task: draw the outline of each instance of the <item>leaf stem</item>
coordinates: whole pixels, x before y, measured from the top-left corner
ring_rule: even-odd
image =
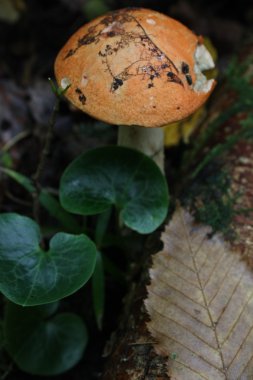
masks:
[[[68,84],[65,88],[57,87],[51,79],[52,78],[48,78],[52,91],[55,95],[56,98],[55,102],[50,119],[49,119],[46,137],[44,146],[42,150],[37,168],[32,178],[35,187],[35,191],[33,193],[33,212],[34,218],[39,225],[40,204],[39,199],[41,188],[40,180],[46,163],[47,157],[49,155],[53,136],[53,133],[56,121],[56,118],[58,114],[61,97],[68,89],[72,84]]]
[[[31,133],[31,131],[29,130],[25,130],[12,137],[2,148],[2,152],[6,152],[10,150],[16,144],[23,139],[24,139],[30,135]]]
[[[35,187],[35,191],[33,193],[33,212],[34,218],[39,225],[39,220],[40,206],[39,197],[41,190],[41,186],[40,182],[43,171],[50,151],[54,128],[56,122],[56,118],[59,110],[60,97],[56,97],[56,99],[51,116],[49,122],[44,146],[42,150],[37,168],[32,178]]]

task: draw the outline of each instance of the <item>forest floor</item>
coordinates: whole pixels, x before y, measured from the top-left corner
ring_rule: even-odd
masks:
[[[168,14],[182,21],[198,34],[208,36],[217,50],[217,66],[221,81],[224,72],[239,47],[243,37],[253,19],[253,9],[250,5],[250,1],[242,1],[235,6],[228,1],[212,1],[209,5],[205,1],[197,0],[192,2],[185,0],[167,2],[161,1],[118,1],[59,0],[55,1],[45,0],[9,0],[10,6],[0,5],[0,166],[6,166],[30,178],[36,172],[54,103],[55,97],[49,82],[48,77],[54,79],[53,65],[56,55],[67,39],[78,27],[101,12],[134,5],[154,9]],[[62,101],[55,125],[51,150],[41,177],[41,185],[50,189],[53,194],[58,194],[59,179],[65,168],[78,154],[95,147],[116,143],[116,128],[93,119],[71,107],[66,101]],[[84,318],[89,330],[89,343],[83,359],[69,372],[60,376],[61,379],[86,380],[99,379],[103,370],[104,359],[102,359],[104,347],[112,332],[116,329],[122,305],[122,300],[128,289],[128,277],[120,283],[106,274],[106,303],[103,330],[98,331],[93,315],[90,285],[79,291],[73,296],[67,298],[62,302],[61,310],[68,311],[73,310]],[[0,173],[0,212],[16,212],[32,217],[32,199],[30,194],[15,182]],[[131,244],[125,246],[123,251],[131,250],[131,254],[127,258],[125,252],[119,256],[118,247],[108,253],[109,258],[123,272],[127,272],[132,264],[134,255],[142,253],[143,241],[135,236]],[[14,365],[6,353],[2,349],[0,361],[0,379],[23,380],[35,379],[35,376],[25,374]],[[57,228],[55,220],[45,212],[41,210],[42,231],[49,236]],[[166,166],[169,173],[171,165],[179,165],[181,148],[166,149]],[[1,317],[4,312],[5,299],[1,299]],[[137,267],[133,272],[136,279],[141,268]],[[170,181],[171,174],[167,174]]]

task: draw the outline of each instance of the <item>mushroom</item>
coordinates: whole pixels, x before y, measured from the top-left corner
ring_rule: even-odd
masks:
[[[111,124],[119,125],[118,144],[137,149],[152,157],[163,171],[164,140],[162,127],[168,124],[185,118],[198,109],[207,99],[215,86],[215,79],[208,80],[202,72],[214,67],[214,63],[210,54],[203,44],[203,40],[179,22],[167,16],[152,10],[137,8],[127,8],[111,12],[94,20],[83,26],[76,32],[72,36],[60,51],[55,62],[55,73],[58,84],[62,87],[71,84],[65,95],[74,105],[91,116]]]

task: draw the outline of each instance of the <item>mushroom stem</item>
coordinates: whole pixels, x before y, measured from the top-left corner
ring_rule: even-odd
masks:
[[[164,174],[164,133],[163,128],[148,128],[137,126],[119,126],[118,137],[118,145],[129,147],[138,150],[142,152],[154,160]]]

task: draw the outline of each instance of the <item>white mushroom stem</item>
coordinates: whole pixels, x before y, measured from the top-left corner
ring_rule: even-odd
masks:
[[[154,160],[154,162],[158,165],[162,172],[164,172],[164,132],[163,128],[148,128],[137,126],[119,126],[118,139],[118,145],[124,146],[138,150],[145,154]]]

